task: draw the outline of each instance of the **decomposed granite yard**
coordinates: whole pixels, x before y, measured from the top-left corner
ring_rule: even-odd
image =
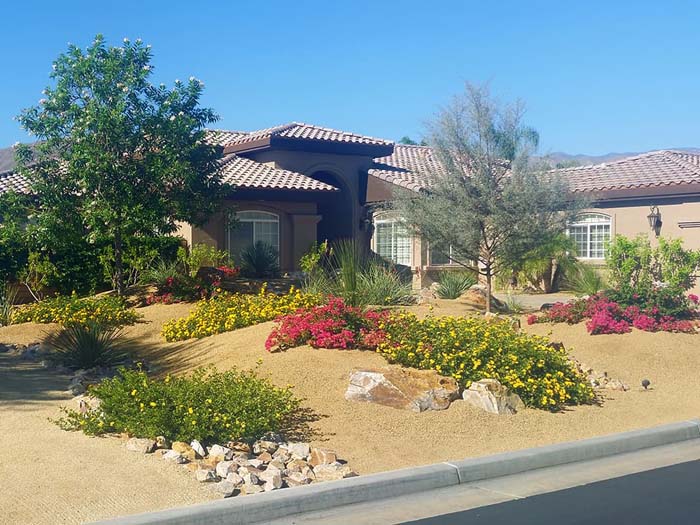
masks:
[[[588,335],[583,324],[573,326],[540,324],[524,327],[528,332],[546,335],[564,344],[577,359],[630,385],[629,392],[606,392],[602,405],[574,407],[558,414],[529,408],[513,416],[497,416],[481,411],[462,401],[455,401],[447,411],[416,413],[371,404],[347,402],[343,397],[352,368],[385,365],[384,359],[374,352],[326,350],[301,347],[278,353],[265,352],[264,341],[274,324],[266,323],[210,337],[176,343],[164,343],[159,334],[164,321],[186,314],[191,305],[153,305],[139,309],[145,321],[127,329],[125,333],[151,345],[142,355],[158,372],[185,373],[200,365],[212,364],[222,370],[229,367],[254,368],[280,386],[293,384],[296,393],[315,414],[308,440],[337,451],[360,474],[475,456],[651,426],[700,416],[700,352],[697,335],[632,331],[624,335]],[[204,501],[218,497],[177,466],[126,451],[119,438],[90,438],[81,434],[61,431],[46,419],[58,415],[58,406],[72,402],[64,392],[67,379],[53,374],[32,363],[25,363],[0,355],[0,485],[11,488],[0,492],[1,523],[70,523]],[[0,328],[0,343],[27,343],[39,341],[52,326],[27,323]],[[465,307],[453,301],[437,301],[434,315],[467,313]],[[651,381],[651,389],[645,392],[639,384],[644,377]],[[410,309],[427,314],[426,306],[415,306]]]

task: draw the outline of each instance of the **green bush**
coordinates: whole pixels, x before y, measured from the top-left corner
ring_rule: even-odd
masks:
[[[553,346],[546,338],[516,332],[507,323],[489,321],[482,318],[447,317],[431,317],[421,320],[411,313],[401,312],[393,315],[380,326],[385,332],[385,339],[378,344],[378,349],[390,362],[421,369],[433,369],[441,374],[455,378],[460,385],[466,388],[474,381],[486,378],[496,379],[519,395],[526,405],[543,409],[556,410],[565,405],[591,403],[594,399],[594,393],[588,381],[575,370],[564,349]]]
[[[233,267],[233,262],[228,252],[220,250],[213,246],[201,243],[197,243],[192,246],[190,250],[181,246],[178,250],[177,257],[178,261],[192,278],[196,277],[200,268],[205,267],[218,267],[222,266]]]
[[[195,439],[206,443],[224,443],[230,440],[254,440],[266,433],[284,431],[301,405],[289,388],[278,388],[265,379],[259,378],[252,372],[239,371],[235,369],[219,372],[212,369],[199,369],[189,376],[157,378],[150,377],[142,370],[120,369],[119,375],[90,388],[90,394],[100,401],[99,409],[82,414],[76,410],[63,409],[64,414],[57,422],[62,429],[81,430],[87,434],[94,435],[110,432],[123,432],[134,436],[154,438],[163,435],[169,440],[189,441]]]
[[[388,268],[383,264],[376,261],[371,261],[366,267],[358,276],[359,292],[366,304],[382,306],[411,304],[416,301],[412,288],[411,283],[403,279],[401,275],[393,268]]]
[[[51,359],[65,366],[75,369],[85,369],[100,366],[111,366],[122,362],[129,356],[132,343],[124,339],[119,328],[105,326],[94,322],[90,322],[84,325],[78,324],[66,326],[59,332],[48,336],[45,342],[52,351]]]
[[[247,277],[262,278],[268,277],[273,278],[278,276],[280,271],[277,251],[273,246],[258,240],[256,243],[241,252],[241,271],[243,275]]]
[[[456,271],[443,271],[440,275],[436,292],[441,299],[457,299],[472,286],[478,282],[474,272]]]
[[[76,293],[69,296],[58,296],[16,308],[12,316],[12,323],[34,322],[39,323],[57,323],[65,326],[78,324],[86,326],[91,323],[98,323],[105,326],[121,326],[134,324],[140,317],[133,308],[128,307],[123,298],[112,296],[79,298]]]

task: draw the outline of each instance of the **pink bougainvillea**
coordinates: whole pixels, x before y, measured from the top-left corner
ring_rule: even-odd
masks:
[[[385,337],[380,325],[387,318],[388,312],[368,311],[346,305],[341,298],[331,298],[326,304],[306,309],[301,309],[297,312],[277,318],[278,326],[274,328],[268,337],[265,346],[268,351],[275,351],[306,344],[316,348],[347,349],[373,349]]]
[[[696,323],[689,319],[681,319],[668,315],[662,315],[660,309],[656,306],[648,306],[644,308],[634,304],[624,307],[601,293],[589,297],[585,299],[576,299],[567,303],[556,303],[547,311],[539,315],[532,315],[527,318],[528,325],[540,322],[565,322],[571,324],[575,324],[587,318],[586,326],[589,333],[594,334],[618,334],[630,332],[631,327],[641,330],[651,332],[660,331],[692,333],[696,331]],[[692,304],[697,304],[699,298],[692,294],[687,297]],[[698,314],[691,308],[687,314],[692,320]]]

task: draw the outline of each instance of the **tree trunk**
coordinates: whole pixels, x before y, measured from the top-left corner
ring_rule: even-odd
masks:
[[[492,280],[491,269],[490,265],[485,266],[486,288],[486,310],[485,308],[486,313],[491,313],[491,302],[492,284]]]
[[[121,230],[117,228],[114,239],[115,274],[114,276],[115,284],[115,288],[118,296],[122,297],[125,293],[124,280],[123,255],[123,246]]]

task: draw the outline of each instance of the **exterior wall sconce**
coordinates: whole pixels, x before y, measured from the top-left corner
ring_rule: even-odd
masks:
[[[650,213],[647,217],[649,224],[650,228],[654,231],[656,237],[659,237],[662,225],[661,215],[658,206],[652,205],[650,208]]]

